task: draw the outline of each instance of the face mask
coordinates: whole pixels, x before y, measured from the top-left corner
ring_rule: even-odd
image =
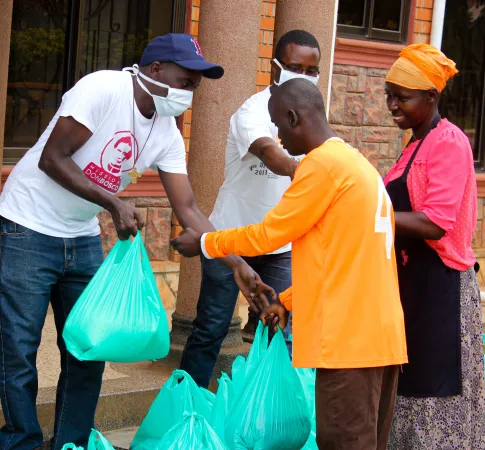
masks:
[[[298,74],[290,71],[283,68],[279,61],[275,58],[273,60],[275,63],[281,70],[278,83],[275,79],[274,82],[275,85],[279,86],[288,81],[292,79],[300,78],[305,79],[311,82],[316,86],[319,80],[319,74],[315,77],[302,74]]]
[[[173,88],[163,83],[154,80],[148,77],[139,71],[138,65],[134,64],[133,68],[123,69],[131,71],[136,75],[138,83],[143,90],[153,98],[157,114],[161,117],[176,117],[184,113],[191,105],[193,98],[193,92],[191,91],[181,89]],[[167,97],[164,97],[152,94],[140,79],[140,77],[151,83],[168,89]]]

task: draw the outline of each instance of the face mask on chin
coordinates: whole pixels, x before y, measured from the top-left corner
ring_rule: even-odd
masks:
[[[132,71],[136,77],[138,83],[145,92],[153,98],[154,103],[157,114],[161,117],[177,117],[184,113],[191,105],[193,98],[193,92],[188,90],[173,88],[163,83],[153,80],[139,71],[139,67],[135,64],[132,68],[122,69]],[[144,83],[139,79],[141,78],[158,86],[166,88],[169,91],[166,97],[159,96],[151,93]]]
[[[319,80],[319,75],[314,77],[303,74],[298,74],[290,71],[283,68],[280,62],[274,57],[273,61],[281,70],[280,72],[279,81],[274,80],[274,85],[279,86],[288,81],[292,79],[300,78],[305,79],[311,82],[316,86]]]

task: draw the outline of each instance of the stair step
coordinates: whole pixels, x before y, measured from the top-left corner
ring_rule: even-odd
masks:
[[[129,428],[125,428],[105,433],[105,436],[112,445],[116,448],[122,450],[128,450],[133,439],[139,427],[131,427]]]

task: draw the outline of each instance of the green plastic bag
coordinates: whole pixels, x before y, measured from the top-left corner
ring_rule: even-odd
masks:
[[[114,450],[114,448],[102,434],[102,433],[94,429],[92,429],[88,442],[88,446],[87,450]],[[70,443],[66,444],[62,447],[62,450],[83,450],[83,447],[78,447],[74,444]]]
[[[232,381],[226,373],[222,372],[221,376],[218,381],[219,385],[216,396],[209,423],[223,443],[225,440],[225,430],[226,420],[232,405],[233,397],[233,385]]]
[[[88,449],[86,450],[114,450],[114,448],[102,434],[98,431],[93,429],[91,432],[88,444]]]
[[[307,402],[308,408],[310,413],[311,421],[311,430],[310,435],[305,445],[301,450],[319,450],[316,441],[316,419],[315,396],[315,387],[316,369],[309,369],[299,368],[295,369],[300,379]]]
[[[291,363],[282,332],[278,330],[262,359],[253,372],[246,377],[242,391],[235,400],[226,422],[225,441],[229,449],[275,450],[279,449],[293,450],[302,448],[308,439],[311,429],[310,414],[302,385],[298,376]]]
[[[90,361],[132,362],[160,359],[168,354],[170,344],[168,322],[158,291],[150,263],[140,233],[132,240],[118,241],[77,302],[69,315],[64,328],[63,335],[68,351],[78,359]]]
[[[158,445],[151,447],[151,450],[226,450],[225,446],[208,423],[205,418],[195,413],[190,414],[186,413],[181,420],[168,431]]]
[[[205,418],[209,418],[211,413],[211,404],[207,397],[192,379],[189,374],[181,370],[175,370],[168,381],[164,385],[154,401],[134,438],[130,448],[133,450],[151,450],[157,446],[168,431],[184,417],[184,413],[197,413]]]
[[[238,356],[233,363],[232,368],[232,375],[234,396],[237,397],[244,386],[246,378],[249,374],[253,373],[267,351],[268,347],[268,328],[261,322],[259,322],[255,335],[253,343],[248,354],[247,360],[242,356]]]
[[[215,402],[215,394],[204,388],[199,388],[202,393],[206,399],[210,409],[211,411]]]

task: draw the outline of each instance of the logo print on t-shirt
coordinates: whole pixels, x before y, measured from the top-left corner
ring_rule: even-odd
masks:
[[[131,136],[123,136],[116,140],[116,141],[112,148],[110,148],[108,152],[103,152],[101,162],[104,168],[105,166],[111,174],[118,174],[121,172],[123,163],[126,161],[130,161],[133,155],[133,142]]]
[[[121,184],[121,173],[130,171],[133,168],[138,157],[138,145],[136,139],[130,131],[117,131],[114,135],[106,144],[101,153],[99,165],[94,162],[90,162],[84,169],[85,175],[94,183],[111,193],[117,193]]]

